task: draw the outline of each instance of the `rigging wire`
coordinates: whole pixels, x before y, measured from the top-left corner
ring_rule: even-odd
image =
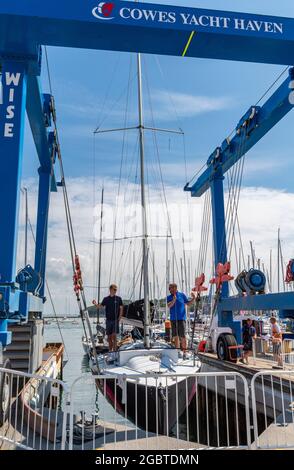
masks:
[[[231,257],[233,241],[235,233],[236,222],[238,227],[239,233],[241,250],[244,269],[245,267],[245,262],[243,246],[238,216],[238,211],[240,196],[241,189],[246,155],[244,151],[246,137],[246,133],[244,131],[244,137],[242,149],[240,151],[240,155],[244,154],[243,155],[239,162],[237,170],[237,176],[236,180],[235,189],[232,193],[233,204],[231,206],[231,217],[232,215],[231,224],[231,238],[228,239],[228,259],[232,258]]]
[[[135,183],[130,191],[131,173],[129,173],[126,183],[125,187],[124,198],[124,208],[127,204],[127,195],[130,199],[129,206],[129,212],[130,214],[134,213],[135,209],[136,202],[139,198],[139,186],[137,185],[138,173],[139,160],[137,151],[138,151],[138,143],[139,136],[137,136],[137,140],[135,148],[134,156],[132,164],[136,160],[136,167],[134,167],[135,171]],[[129,250],[129,246],[127,249],[126,258],[125,264],[123,261],[126,249],[126,244],[122,244],[121,255],[118,265],[120,272],[118,271],[119,284],[120,284],[126,264],[127,260],[128,260],[127,255]],[[125,235],[120,241],[126,241],[130,239],[136,240],[137,238],[141,239],[141,236],[133,236],[135,235],[127,236]],[[124,220],[124,231],[126,235],[125,219]],[[134,158],[136,153],[137,159]]]
[[[287,66],[281,71],[277,77],[272,83],[266,90],[255,104],[254,106],[256,106],[260,104],[260,103],[267,95],[278,82],[287,71],[290,67],[291,66]],[[190,185],[202,171],[206,166],[207,168],[207,163],[205,163],[200,169],[200,170],[196,172],[187,184]],[[231,138],[235,133],[236,129],[234,128],[230,133],[227,139],[231,139]]]
[[[93,134],[93,206],[94,210],[93,217],[93,222],[95,221],[95,217],[96,197],[96,149],[96,145],[95,134]],[[95,284],[95,280],[96,276],[98,281],[98,273],[96,273],[96,268],[95,270],[96,263],[96,259],[97,255],[96,250],[96,243],[93,243],[92,253],[94,262],[93,265],[93,274],[92,272],[93,280],[93,285]],[[95,289],[93,289],[92,297],[94,300],[95,296]],[[96,234],[94,232],[94,238]],[[97,285],[98,287],[98,283],[97,281]]]
[[[121,189],[122,179],[122,174],[124,159],[124,153],[126,142],[126,130],[123,131],[122,145],[120,165],[119,180],[118,185],[117,198],[117,202],[119,199]],[[124,128],[126,128],[127,122],[127,115],[129,103],[130,89],[131,80],[132,60],[131,56],[130,63],[127,90],[126,103],[124,119]],[[115,242],[113,241],[111,253],[110,267],[109,278],[109,285],[112,281],[111,280],[113,264],[113,260],[115,257]],[[114,240],[116,236],[117,222],[118,206],[116,205],[114,220],[114,224],[113,239]]]
[[[167,87],[168,80],[165,79],[164,73],[162,68],[160,62],[158,55],[154,55],[154,59],[160,73],[162,80],[163,84],[164,84],[171,104],[173,108],[174,114],[176,118],[178,125],[179,131],[180,129],[181,132],[183,127],[180,119],[173,99],[168,86]],[[187,181],[188,180],[187,167],[186,148],[185,135],[183,132],[182,136],[183,138],[183,153],[184,159],[185,177],[185,181]],[[188,192],[187,194],[187,199],[188,207],[189,209],[189,203],[190,199],[188,196]]]
[[[231,256],[233,244],[234,244],[236,252],[235,227],[237,223],[238,232],[240,240],[240,248],[243,264],[245,269],[245,262],[243,245],[238,215],[238,210],[244,167],[245,157],[245,153],[244,153],[238,165],[235,165],[233,169],[229,173],[229,192],[226,213],[226,219],[222,245],[225,241],[225,235],[227,229],[229,233],[228,243],[229,253],[229,260]],[[256,103],[255,107],[260,103],[279,80],[290,67],[287,66]],[[206,214],[204,202],[204,212],[203,216],[201,240],[203,240],[204,234],[205,218]],[[216,308],[219,297],[216,292],[214,305],[212,310],[211,323]],[[245,146],[245,137],[246,133],[244,131],[244,139],[240,142],[239,155],[242,155],[243,145]],[[198,266],[201,262],[202,256],[202,243],[200,243],[200,249],[198,261]],[[188,183],[190,185],[195,178],[203,169],[207,165],[205,164]],[[235,128],[230,134],[229,139],[235,132]],[[213,272],[214,270],[214,262],[213,264]]]
[[[160,181],[164,203],[165,210],[166,210],[168,226],[168,233],[171,238],[171,242],[173,251],[175,252],[175,247],[173,238],[172,234],[170,214],[168,208],[166,192],[164,183],[163,178],[162,168],[160,158],[157,137],[156,132],[152,131],[153,138],[155,146],[159,172],[160,177]],[[150,89],[149,85],[149,81],[147,79],[147,90],[149,98],[151,117],[153,127],[155,127],[155,123],[151,97]],[[175,261],[178,277],[180,280],[180,275],[179,266],[177,261],[177,257],[175,255]]]
[[[101,121],[99,122],[97,118],[98,125],[97,123],[97,126],[98,130],[102,126],[103,122],[107,119],[108,116],[106,114],[103,119],[103,116],[104,110],[111,90],[114,79],[117,75],[117,72],[121,57],[121,54],[118,54],[116,61],[114,65],[113,70],[110,76],[110,81],[109,79],[108,84],[106,92],[104,96],[104,99],[102,103],[101,112],[100,110]],[[110,114],[109,112],[108,115]]]
[[[210,205],[210,193],[208,190],[205,195],[202,221],[201,232],[200,245],[198,257],[197,271],[197,275],[199,275],[203,272],[204,274],[206,269],[206,264],[208,244],[209,237],[210,223],[211,216]]]
[[[129,87],[129,85],[127,85],[117,99],[113,104],[113,105],[109,107],[108,113],[101,122],[99,127],[96,128],[96,131],[98,131],[104,123],[106,120],[111,114],[113,110],[125,94]],[[136,74],[133,74],[135,75],[131,78],[130,79],[130,84],[134,83],[133,82],[136,78]]]
[[[220,253],[223,253],[224,248],[225,250],[226,238],[230,241],[232,222],[231,205],[233,194],[235,193],[236,177],[238,173],[238,168],[240,164],[240,155],[242,155],[243,145],[244,140],[245,142],[245,133],[243,133],[241,141],[239,142],[239,146],[237,155],[238,161],[234,166],[229,174],[228,185],[228,197],[226,205],[225,214],[225,223],[222,238]]]
[[[45,45],[47,70],[51,97],[51,110],[55,133],[56,151],[59,163],[64,203],[67,229],[70,251],[71,262],[72,264],[73,275],[75,278],[76,272],[76,262],[79,258],[77,253],[74,233],[70,209],[67,187],[66,183],[61,150],[57,123],[55,107],[52,89],[52,84],[47,51]],[[75,290],[76,298],[85,335],[87,338],[86,328],[84,322],[84,312],[87,311],[87,304],[83,286],[82,277],[80,272],[78,282],[78,290]],[[91,340],[93,340],[91,330],[90,328],[90,333]]]
[[[290,66],[285,67],[282,71],[274,81],[260,98],[256,103],[255,106],[257,106],[267,95],[280,79],[287,71],[290,67]]]
[[[51,293],[51,292],[47,278],[45,281],[47,290],[49,295],[49,299],[53,310],[54,316],[55,316],[57,325],[64,348],[67,358],[68,360],[69,358],[69,357],[63,335],[61,330],[60,325],[57,314],[56,310]],[[34,244],[36,244],[35,234],[34,233],[29,215],[28,217],[28,221]]]

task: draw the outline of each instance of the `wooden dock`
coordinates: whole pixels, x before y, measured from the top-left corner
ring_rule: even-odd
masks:
[[[284,369],[277,369],[272,367],[277,364],[273,361],[261,358],[257,358],[249,357],[249,365],[244,364],[239,361],[235,363],[227,361],[220,361],[215,353],[198,353],[199,358],[203,365],[211,367],[214,371],[221,371],[236,372],[241,373],[248,378],[252,378],[255,374],[259,372],[270,371],[270,373],[278,378],[280,377],[278,372]],[[292,379],[289,373],[290,380],[294,382],[294,369],[293,365],[288,367],[286,366],[284,370],[293,371]]]

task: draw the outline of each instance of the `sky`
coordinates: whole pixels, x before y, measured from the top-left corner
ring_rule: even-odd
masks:
[[[134,202],[139,202],[137,159],[137,136],[134,131],[94,135],[95,128],[106,129],[137,125],[136,55],[127,53],[67,49],[49,47],[47,51],[50,65],[50,76],[57,109],[59,135],[68,185],[77,246],[83,262],[86,285],[96,286],[98,247],[93,241],[99,239],[99,206],[101,187],[105,185],[105,202],[108,221],[104,229],[105,244],[103,250],[102,284],[106,286],[113,280],[120,283],[121,295],[128,296],[132,285],[133,253],[137,264],[140,256],[138,241],[117,243],[112,271],[109,275],[113,232],[110,228],[116,214],[132,210]],[[184,135],[146,132],[145,139],[148,201],[154,205],[149,216],[151,224],[156,204],[165,213],[165,196],[171,213],[172,228],[178,227],[180,216],[184,214],[175,244],[180,270],[180,258],[184,258],[180,232],[185,232],[186,268],[190,262],[191,280],[196,270],[204,199],[188,199],[182,188],[203,165],[214,149],[229,135],[248,108],[257,101],[285,67],[237,62],[145,55],[142,59],[143,67],[144,113],[145,125],[174,130],[182,130]],[[268,267],[270,249],[276,258],[277,231],[280,226],[285,261],[293,256],[294,246],[292,239],[294,193],[292,188],[293,116],[290,112],[246,157],[240,199],[239,216],[245,255],[249,254],[249,241],[253,240],[257,255]],[[74,300],[71,294],[71,272],[61,192],[52,195],[48,245],[48,280],[59,312],[64,313],[70,299],[70,309],[74,310]],[[158,3],[294,17],[294,5],[292,0],[266,0],[171,1],[162,0]],[[36,181],[38,162],[28,127],[26,125],[22,185],[29,188],[30,217],[34,226],[36,210]],[[165,239],[168,223],[164,216],[159,225],[149,229],[157,232],[158,240],[152,240],[160,293],[164,295],[165,277]],[[122,228],[120,236],[131,236],[137,230],[125,220],[117,224]],[[18,267],[22,266],[23,228],[21,224],[18,252]],[[44,62],[41,79],[44,93],[50,91]],[[87,290],[89,301],[95,296],[95,287]],[[207,259],[207,276],[210,275],[212,259]],[[117,194],[121,197],[119,210],[115,209]],[[33,264],[33,243],[30,239],[30,256]],[[23,200],[21,200],[21,223],[23,223]],[[46,313],[53,309],[47,302]],[[162,181],[165,188],[165,195],[162,190]],[[169,256],[172,260],[171,243]]]

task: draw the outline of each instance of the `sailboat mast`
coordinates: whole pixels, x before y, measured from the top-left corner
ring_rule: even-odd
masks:
[[[101,200],[100,228],[100,232],[99,249],[99,255],[98,274],[98,304],[100,303],[100,299],[101,281],[101,269],[102,249],[102,241],[103,221],[103,214],[104,194],[104,187],[102,187]]]
[[[170,283],[169,274],[169,270],[168,266],[169,260],[169,256],[168,247],[169,249],[168,242],[168,235],[167,233],[166,242],[166,285],[165,300],[166,298],[165,307],[165,315],[166,321],[168,318],[168,304],[167,297],[169,290],[169,281]],[[174,280],[171,281],[174,282]]]
[[[280,243],[280,227],[278,230],[278,238],[277,255],[277,267],[278,285],[278,292],[280,292],[280,247],[279,249]]]
[[[272,275],[272,250],[270,250],[270,292],[274,291],[273,290]]]
[[[146,200],[145,191],[145,173],[144,150],[144,133],[143,110],[142,87],[142,78],[141,55],[140,52],[137,56],[138,87],[138,96],[139,118],[139,126],[140,158],[141,195],[142,219],[143,236],[142,240],[143,250],[143,274],[144,296],[144,345],[147,349],[150,347],[149,326],[149,292],[148,269],[148,251],[147,228]]]
[[[133,252],[133,294],[133,298],[135,298],[136,279],[136,270],[135,253],[135,249]]]

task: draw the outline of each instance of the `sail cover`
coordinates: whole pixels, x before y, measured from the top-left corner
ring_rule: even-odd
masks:
[[[141,299],[124,306],[124,311],[122,321],[122,323],[130,324],[137,327],[142,328],[144,325],[144,299]],[[154,316],[154,306],[153,302],[150,302],[150,320],[152,323]]]

